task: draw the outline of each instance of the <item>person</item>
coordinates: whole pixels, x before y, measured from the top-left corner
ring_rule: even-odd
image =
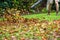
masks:
[[[58,15],[59,7],[59,3],[58,5],[59,0],[47,0],[47,5],[48,15],[50,15],[51,8],[53,1],[55,1],[56,9],[56,15]]]

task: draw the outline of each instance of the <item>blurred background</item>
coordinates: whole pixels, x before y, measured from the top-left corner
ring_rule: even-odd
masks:
[[[6,9],[13,9],[11,8],[16,9],[21,11],[21,14],[26,14],[27,13],[28,14],[33,13],[37,13],[41,12],[46,13],[47,12],[46,7],[46,0],[43,0],[42,2],[35,6],[35,8],[31,9],[31,7],[34,3],[38,1],[39,0],[0,0],[0,12],[3,12],[5,8]],[[52,10],[55,11],[55,3],[53,3]],[[59,1],[59,5],[60,7],[60,3]]]

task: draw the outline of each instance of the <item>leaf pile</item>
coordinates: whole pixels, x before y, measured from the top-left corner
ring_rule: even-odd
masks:
[[[60,38],[60,20],[55,20],[50,22],[46,20],[43,20],[41,21],[38,19],[33,18],[31,19],[24,18],[19,15],[19,13],[15,14],[11,14],[8,12],[9,13],[5,13],[3,16],[4,20],[0,21],[0,40],[50,40],[48,39],[53,40],[59,38]]]

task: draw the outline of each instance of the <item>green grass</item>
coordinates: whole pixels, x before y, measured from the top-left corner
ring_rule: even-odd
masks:
[[[0,18],[0,21],[5,20],[2,18]]]
[[[60,11],[58,16],[57,17],[55,11],[54,13],[51,13],[51,15],[47,15],[47,13],[43,13],[39,14],[41,13],[37,14],[25,15],[22,17],[30,19],[31,18],[40,18],[38,19],[43,20],[44,17],[45,19],[50,21],[55,20],[56,20],[60,19]]]

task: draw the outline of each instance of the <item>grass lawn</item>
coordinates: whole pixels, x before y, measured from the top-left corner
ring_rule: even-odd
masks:
[[[47,15],[47,13],[36,14],[26,15],[22,16],[25,18],[30,18],[28,19],[33,18],[40,18],[38,19],[43,20],[44,17],[45,19],[50,21],[55,20],[56,20],[60,19],[60,11],[58,16],[57,17],[55,11],[54,13],[51,13],[51,15]]]

